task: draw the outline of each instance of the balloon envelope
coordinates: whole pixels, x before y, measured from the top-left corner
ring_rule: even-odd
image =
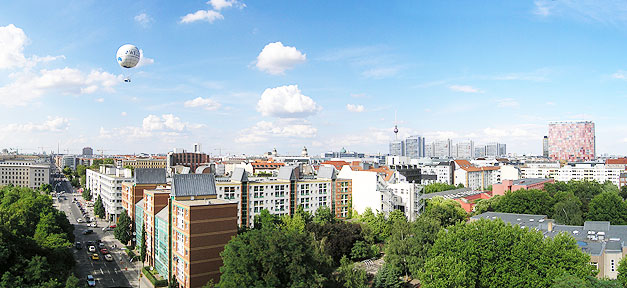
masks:
[[[138,63],[140,59],[140,52],[138,48],[134,45],[130,44],[127,44],[120,47],[117,52],[116,57],[117,61],[121,67],[126,68],[131,68],[135,67]]]

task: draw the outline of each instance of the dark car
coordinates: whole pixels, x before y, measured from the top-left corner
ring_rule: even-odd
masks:
[[[82,249],[82,245],[81,242],[76,242],[75,244],[75,248],[78,249]]]
[[[88,229],[83,231],[83,235],[85,235],[92,234],[93,232],[93,230],[92,229]]]
[[[88,246],[93,246],[94,245],[94,241],[87,241],[86,244]]]

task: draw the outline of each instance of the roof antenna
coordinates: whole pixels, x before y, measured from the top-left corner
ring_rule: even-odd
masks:
[[[397,121],[397,111],[395,111],[395,124],[393,132],[395,133],[395,140],[398,140],[398,136],[397,138],[398,134]]]

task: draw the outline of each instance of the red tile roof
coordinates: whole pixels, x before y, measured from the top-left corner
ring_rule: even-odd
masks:
[[[326,161],[319,164],[324,164],[333,165],[338,171],[342,169],[342,167],[346,165],[350,165],[351,164],[345,161]]]
[[[616,159],[608,159],[606,160],[606,164],[627,164],[627,158],[620,158]]]

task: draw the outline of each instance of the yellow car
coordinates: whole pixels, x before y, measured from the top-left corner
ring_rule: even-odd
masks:
[[[99,255],[95,253],[91,255],[91,259],[94,260],[99,260]]]

